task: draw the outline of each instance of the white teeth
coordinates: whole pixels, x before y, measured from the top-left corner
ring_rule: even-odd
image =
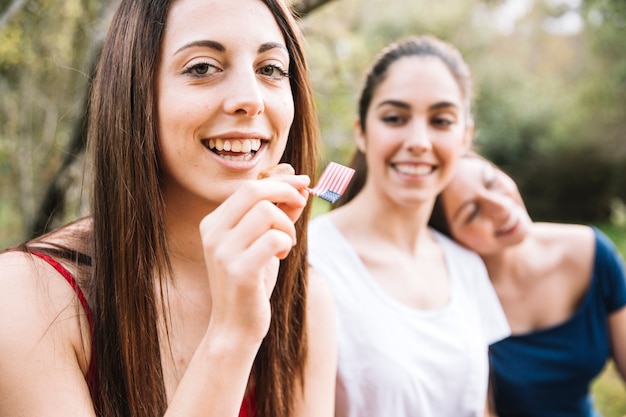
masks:
[[[420,176],[427,175],[431,173],[433,169],[432,166],[420,164],[421,165],[405,164],[397,164],[395,166],[397,171],[403,174],[409,175]]]
[[[208,144],[209,149],[213,149],[219,151],[228,151],[240,153],[249,153],[253,151],[258,151],[261,146],[261,140],[259,139],[231,140],[227,139],[209,139]]]
[[[229,155],[222,155],[221,157],[224,159],[232,161],[246,161],[252,159],[253,155],[251,153],[248,153],[237,156]]]

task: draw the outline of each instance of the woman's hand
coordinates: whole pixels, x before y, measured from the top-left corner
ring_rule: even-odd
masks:
[[[200,225],[205,261],[210,285],[212,308],[209,330],[214,334],[237,338],[232,342],[258,346],[269,329],[271,314],[269,299],[275,286],[280,260],[285,258],[296,243],[296,233],[294,223],[301,215],[308,197],[307,187],[310,181],[309,176],[293,174],[293,169],[286,169],[282,163],[275,172],[261,175],[263,179],[250,181],[241,187],[217,209],[203,219]]]

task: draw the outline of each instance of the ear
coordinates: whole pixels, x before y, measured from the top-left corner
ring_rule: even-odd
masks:
[[[357,117],[353,123],[353,127],[355,138],[357,148],[364,154],[366,153],[366,142],[365,133],[364,133],[361,128],[360,121]]]

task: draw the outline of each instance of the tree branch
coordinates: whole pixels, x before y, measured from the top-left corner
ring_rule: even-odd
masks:
[[[297,0],[293,5],[294,10],[296,11],[301,18],[304,17],[312,11],[334,0]]]
[[[27,1],[28,0],[14,0],[2,15],[0,15],[0,28],[2,28],[5,24],[9,22],[12,17],[16,14],[23,8]]]

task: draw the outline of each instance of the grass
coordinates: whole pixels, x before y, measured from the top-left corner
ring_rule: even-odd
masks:
[[[613,362],[610,362],[600,376],[592,385],[592,392],[598,409],[604,417],[622,417],[626,416],[626,386],[616,370]],[[626,259],[626,227],[618,227],[606,224],[596,226],[611,238],[622,255]]]
[[[592,385],[592,393],[597,407],[603,417],[621,417],[626,416],[626,389],[623,381],[615,369],[614,363],[610,362],[597,380]]]

